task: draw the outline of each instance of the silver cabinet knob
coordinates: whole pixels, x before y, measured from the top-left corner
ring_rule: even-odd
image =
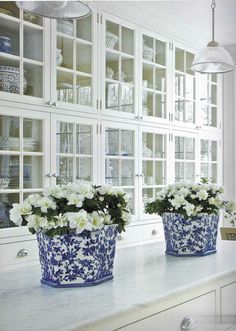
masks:
[[[52,178],[50,177],[52,177],[52,173],[48,173],[47,175],[46,173],[46,177]]]
[[[54,174],[53,172],[52,177],[57,178],[59,177],[59,175],[55,173]]]
[[[55,102],[52,102],[52,105],[56,107],[58,106],[58,104],[55,100]]]
[[[48,101],[46,104],[49,106],[52,106],[53,104],[53,102],[52,101]]]
[[[18,251],[17,256],[19,257],[23,257],[28,256],[29,252],[27,249],[20,249],[22,250]]]
[[[180,325],[180,330],[182,331],[186,331],[193,330],[196,326],[195,322],[194,321],[191,317],[187,316],[185,316]]]

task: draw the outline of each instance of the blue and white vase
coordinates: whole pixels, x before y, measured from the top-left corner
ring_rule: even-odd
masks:
[[[216,245],[218,230],[219,215],[200,214],[196,216],[186,219],[182,215],[175,213],[164,213],[162,216],[166,245],[166,254],[177,256],[203,256],[211,254],[216,253]]]
[[[118,232],[117,225],[104,225],[102,229],[91,231],[84,231],[80,234],[72,233],[64,235],[57,235],[50,238],[41,232],[37,234],[39,250],[39,255],[41,266],[42,276],[41,283],[54,287],[79,287],[95,285],[113,279],[113,264],[115,253],[116,239]]]

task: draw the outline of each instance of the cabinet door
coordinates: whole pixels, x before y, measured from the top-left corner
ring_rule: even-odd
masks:
[[[21,99],[25,102],[43,104],[45,100],[49,99],[50,91],[49,79],[46,79],[46,73],[49,72],[50,28],[50,24],[49,20],[21,10],[16,6],[15,2],[5,1],[1,2],[0,25],[0,36],[1,41],[0,52],[0,98],[19,101]]]
[[[137,85],[138,81],[137,68],[137,46],[136,27],[130,23],[107,14],[103,12],[102,15],[103,20],[102,31],[102,50],[101,54],[103,62],[102,67],[102,101],[102,111],[109,115],[135,118],[134,115],[137,111]]]
[[[17,229],[17,231],[8,232],[3,230],[15,226],[9,219],[9,211],[14,203],[21,202],[29,195],[35,193],[41,193],[45,187],[50,185],[50,180],[46,175],[50,170],[50,160],[49,156],[50,150],[50,146],[48,142],[50,138],[49,134],[50,126],[50,118],[48,114],[32,111],[23,111],[17,110],[1,109],[0,122],[0,206],[0,228],[3,229],[0,233],[0,237],[4,237],[6,233],[10,236],[11,234],[20,233],[21,229]]]
[[[211,292],[189,301],[150,317],[146,318],[128,326],[120,329],[126,331],[141,331],[145,330],[152,331],[180,331],[181,329],[181,324],[186,316],[192,319],[194,327],[191,330],[198,331],[212,331],[216,330],[215,325],[215,318],[216,314],[215,307],[215,292]],[[190,330],[190,329],[182,329],[183,330]]]
[[[221,318],[223,323],[236,323],[236,282],[235,282],[221,288]]]
[[[137,161],[138,149],[137,126],[111,122],[102,121],[102,139],[101,143],[102,149],[102,178],[103,183],[118,187],[122,187],[129,197],[129,205],[132,215],[137,216],[137,207],[138,190]]]
[[[92,119],[87,119],[70,116],[52,115],[52,126],[51,139],[54,143],[52,146],[52,175],[54,184],[64,184],[78,180],[90,181],[95,183],[97,176],[96,167],[97,151],[96,126],[97,121]]]
[[[52,23],[52,45],[53,45],[51,54],[52,72],[52,102],[59,108],[75,109],[83,111],[90,111],[94,108],[96,103],[97,93],[95,85],[95,71],[97,68],[97,44],[95,44],[97,40],[97,31],[94,10],[90,15],[84,18],[72,20],[57,20]]]

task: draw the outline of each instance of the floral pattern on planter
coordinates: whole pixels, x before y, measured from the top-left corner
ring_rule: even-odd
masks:
[[[54,287],[65,287],[88,286],[95,285],[111,279],[113,278],[113,264],[115,253],[115,249],[116,239],[118,232],[116,225],[104,225],[101,229],[92,231],[90,232],[86,230],[79,234],[74,233],[63,235],[57,235],[53,237],[48,237],[41,232],[37,234],[42,275],[41,282]]]
[[[219,215],[214,215],[200,214],[197,216],[186,219],[180,214],[172,213],[164,213],[162,217],[163,221],[165,238],[166,242],[166,254],[178,256],[202,256],[211,254],[216,252],[216,244],[218,229]]]

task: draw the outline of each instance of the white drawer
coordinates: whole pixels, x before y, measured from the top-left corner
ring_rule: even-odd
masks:
[[[25,266],[31,265],[39,262],[38,251],[37,240],[28,240],[30,241],[25,241],[12,243],[1,245],[0,246],[0,261],[1,271],[6,270],[14,269]]]
[[[191,317],[194,320],[196,327],[191,330],[196,331],[214,331],[215,327],[214,322],[216,314],[216,304],[215,291],[206,294],[164,311],[154,315],[122,328],[119,330],[126,331],[180,331],[181,329],[180,325],[184,318],[187,316]]]

